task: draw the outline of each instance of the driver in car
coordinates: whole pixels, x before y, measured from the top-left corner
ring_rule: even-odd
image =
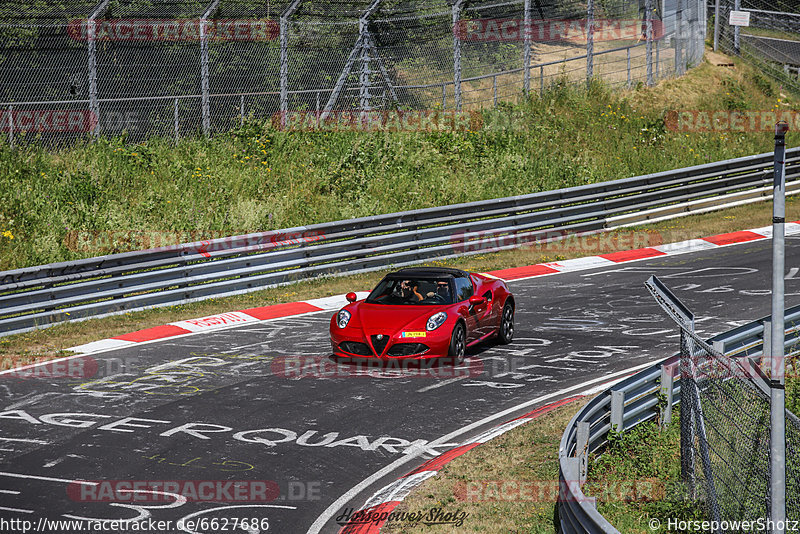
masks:
[[[423,296],[418,292],[418,285],[410,280],[403,280],[400,285],[400,294],[401,298],[408,300],[408,299],[415,298],[420,301],[423,300]]]
[[[430,298],[436,295],[441,296],[446,301],[450,301],[450,294],[449,283],[446,281],[437,281],[436,290],[428,293],[426,296]]]

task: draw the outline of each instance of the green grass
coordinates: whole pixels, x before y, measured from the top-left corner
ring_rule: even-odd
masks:
[[[600,454],[590,455],[587,482],[583,489],[585,495],[597,497],[597,510],[622,533],[638,533],[668,532],[666,522],[668,518],[679,520],[705,519],[701,505],[691,501],[680,477],[680,412],[675,409],[672,422],[663,432],[656,421],[645,422],[623,433],[610,432],[608,445]],[[649,523],[652,518],[663,522],[661,528],[652,530]]]
[[[0,270],[10,269],[170,243],[204,238],[297,226],[320,222],[527,193],[610,180],[767,151],[774,141],[768,133],[740,134],[713,133],[681,134],[667,130],[663,120],[668,109],[768,109],[793,105],[768,81],[756,78],[745,64],[729,70],[705,63],[682,78],[667,80],[655,87],[616,93],[597,82],[588,89],[556,83],[546,94],[519,105],[503,105],[496,111],[484,111],[484,124],[513,120],[514,127],[502,130],[485,127],[471,132],[282,132],[253,120],[237,131],[210,139],[185,139],[176,146],[168,139],[153,139],[141,144],[127,144],[124,138],[98,140],[60,149],[45,149],[26,140],[13,149],[0,141]],[[163,240],[122,239],[99,246],[74,246],[71,235],[124,230],[159,237]],[[789,145],[798,144],[790,133]]]

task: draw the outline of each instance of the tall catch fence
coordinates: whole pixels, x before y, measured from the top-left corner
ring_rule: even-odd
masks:
[[[596,77],[616,86],[654,83],[657,79],[682,73],[702,58],[707,13],[700,0],[509,0],[505,1],[429,0],[218,0],[107,0],[64,2],[25,1],[0,3],[0,125],[11,143],[34,137],[47,142],[64,142],[91,135],[126,135],[132,142],[153,136],[174,137],[226,131],[249,119],[285,121],[286,113],[301,112],[327,117],[340,111],[401,110],[475,110],[543,91],[558,79],[580,84]]]
[[[708,518],[730,528],[722,528],[719,532],[733,532],[737,529],[729,522],[742,521],[762,521],[770,516],[770,400],[768,369],[770,346],[770,319],[766,318],[755,326],[751,323],[731,332],[726,341],[706,342],[694,332],[693,315],[687,321],[679,312],[671,314],[681,328],[680,372],[681,434],[681,467],[682,477],[694,499],[704,502]],[[797,520],[800,516],[800,420],[787,409],[786,414],[786,518]],[[796,360],[800,352],[800,307],[787,310],[784,344],[787,358],[787,377],[796,379]],[[656,278],[647,284],[656,283],[662,291],[650,289],[665,310],[675,303],[658,296],[667,292]]]
[[[713,33],[713,41],[714,49],[732,55],[738,55],[759,67],[764,73],[796,93],[800,94],[800,3],[795,1],[777,0],[711,0],[708,4],[708,18],[711,22],[710,28]]]

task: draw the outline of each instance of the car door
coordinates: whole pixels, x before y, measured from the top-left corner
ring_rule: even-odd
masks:
[[[474,295],[474,287],[470,278],[466,277],[455,277],[455,300],[461,304],[464,308],[464,315],[467,325],[467,344],[480,337],[480,318],[482,310],[481,307],[470,306],[468,301],[470,297]]]
[[[474,307],[476,315],[477,327],[479,338],[487,335],[493,331],[498,323],[499,319],[496,303],[494,301],[495,296],[493,291],[490,286],[483,284],[476,277],[471,276],[472,282],[475,288],[475,294],[483,297],[487,300],[484,304]]]

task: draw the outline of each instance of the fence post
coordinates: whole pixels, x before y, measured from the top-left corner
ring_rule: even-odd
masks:
[[[244,95],[240,95],[240,127],[243,126],[244,120]]]
[[[736,55],[740,55],[740,26],[736,25],[734,28],[734,51]],[[734,0],[734,10],[738,12],[741,8],[741,0]]]
[[[771,332],[770,373],[770,519],[782,526],[786,519],[786,443],[785,400],[785,284],[785,135],[789,128],[787,122],[781,121],[775,125],[775,135],[773,189],[772,258]],[[774,527],[772,532],[784,532],[788,529],[784,527]]]
[[[362,121],[366,121],[367,117],[366,113],[370,110],[370,66],[369,47],[366,46],[367,40],[367,21],[362,17],[359,21],[359,36],[363,44],[361,48],[361,67],[359,80],[360,94],[360,105]]]
[[[540,96],[543,95],[544,88],[543,77],[543,66],[540,66],[540,71],[539,76],[540,80]]]
[[[174,135],[176,145],[179,141],[179,100],[176,98],[174,101]]]
[[[718,44],[720,28],[719,22],[720,10],[720,0],[715,0],[714,23],[714,27],[713,50],[716,52],[718,49]]]
[[[109,0],[103,0],[93,11],[87,20],[88,40],[87,46],[88,58],[88,90],[90,113],[94,122],[91,134],[98,135],[100,131],[99,108],[97,84],[97,62],[96,39],[96,18],[102,15],[105,11],[109,3]]]
[[[594,0],[588,0],[587,5],[587,33],[586,56],[586,77],[587,89],[591,83],[591,79],[593,76],[593,48],[594,44],[593,40],[594,32]]]
[[[89,107],[90,114],[96,122],[91,133],[97,136],[99,129],[99,104],[97,100],[97,80],[96,35],[96,24],[94,19],[90,17],[88,21],[88,85]]]
[[[576,450],[576,456],[579,461],[578,478],[581,485],[586,481],[588,469],[588,450],[590,430],[590,423],[583,421],[577,423]]]
[[[300,0],[294,0],[281,15],[279,22],[280,58],[280,114],[281,116],[280,121],[281,127],[285,127],[288,109],[288,29],[289,19],[299,5]]]
[[[461,111],[462,101],[462,94],[461,79],[462,75],[461,68],[461,57],[462,47],[459,24],[461,7],[464,0],[456,0],[452,7],[452,15],[454,42],[454,89],[455,111]]]
[[[524,67],[523,86],[523,90],[525,97],[528,97],[530,93],[530,72],[531,50],[531,31],[530,8],[530,0],[524,0],[524,38],[523,63]]]
[[[682,0],[677,0],[676,11],[676,20],[675,43],[675,73],[678,77],[683,74],[682,43],[681,44],[682,8]]]
[[[653,43],[652,0],[645,0],[646,41],[646,82],[648,86],[653,86],[653,62],[652,51]]]
[[[697,495],[696,490],[694,447],[695,437],[694,433],[695,427],[695,414],[692,391],[694,386],[694,378],[691,365],[692,352],[690,339],[687,333],[681,328],[680,366],[681,398],[680,426],[681,430],[680,447],[681,469],[681,478],[687,484],[691,498],[695,500]]]
[[[674,377],[673,378],[674,365],[667,366],[662,364],[661,368],[660,389],[660,393],[665,403],[660,412],[660,418],[661,428],[664,429],[670,425],[671,421],[673,399]]]
[[[493,106],[496,107],[497,105],[497,77],[495,74],[493,77]]]
[[[209,136],[211,128],[210,107],[210,84],[209,61],[208,36],[208,19],[212,17],[217,8],[220,0],[214,0],[209,6],[201,18],[200,31],[201,59],[201,91],[202,99],[201,104],[203,131],[205,136]]]
[[[446,85],[444,82],[442,85],[442,109],[446,109]]]
[[[660,41],[655,39],[655,52],[654,73],[654,77],[656,81],[659,78],[660,62]]]
[[[8,106],[9,126],[9,144],[12,149],[14,146],[14,129],[13,110],[13,106]]]
[[[631,56],[630,47],[628,47],[627,49],[626,47],[627,80],[627,87],[630,87],[631,83]]]
[[[280,45],[281,49],[280,56],[280,123],[283,128],[286,123],[286,116],[288,109],[288,35],[287,37],[288,22],[285,16],[282,16],[279,23],[280,33]]]
[[[625,398],[625,394],[623,391],[611,390],[611,409],[610,422],[613,429],[617,432],[622,432],[624,428],[624,422],[623,415]]]

